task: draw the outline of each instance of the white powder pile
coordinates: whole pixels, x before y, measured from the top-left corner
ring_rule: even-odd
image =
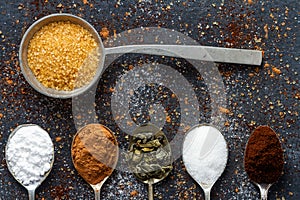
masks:
[[[206,125],[202,125],[194,128],[188,132],[185,138],[183,146],[183,160],[185,165],[188,172],[202,188],[209,188],[213,186],[213,185],[221,175],[225,168],[227,162],[228,152],[227,145],[225,140],[222,134],[215,128],[211,126]]]
[[[51,169],[52,163],[54,159],[54,152],[52,140],[46,131],[36,125],[24,125],[17,128],[10,136],[8,142],[6,146],[6,160],[8,167],[10,171],[19,182],[25,186],[35,186],[41,183]]]

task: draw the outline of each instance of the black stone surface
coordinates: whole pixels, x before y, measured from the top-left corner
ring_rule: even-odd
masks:
[[[0,89],[0,200],[28,199],[26,190],[12,176],[7,169],[4,151],[8,136],[18,125],[26,123],[38,124],[49,132],[55,146],[55,162],[51,173],[36,191],[36,199],[94,199],[93,189],[78,175],[72,164],[70,150],[72,139],[79,126],[78,121],[96,121],[105,125],[115,132],[121,149],[126,151],[128,144],[128,136],[118,125],[112,112],[112,97],[116,85],[123,75],[147,63],[160,63],[168,66],[177,71],[189,82],[195,93],[199,107],[194,110],[184,110],[176,93],[165,85],[153,84],[144,85],[133,92],[130,98],[130,106],[128,110],[133,122],[138,124],[152,120],[165,121],[163,128],[170,141],[181,127],[186,128],[197,123],[210,123],[214,114],[212,105],[217,100],[213,98],[201,74],[186,59],[133,54],[122,55],[106,68],[95,90],[88,92],[77,99],[55,99],[39,94],[27,83],[21,72],[18,59],[18,49],[23,34],[34,21],[49,14],[60,12],[71,13],[87,20],[100,32],[104,27],[108,29],[111,37],[128,30],[143,27],[161,27],[179,32],[203,45],[264,50],[264,60],[260,67],[225,64],[218,64],[217,68],[222,78],[226,98],[225,107],[218,112],[225,120],[219,126],[228,143],[229,157],[226,169],[211,191],[211,199],[259,199],[259,189],[251,183],[243,169],[243,154],[247,140],[253,129],[259,125],[269,125],[277,132],[284,149],[285,159],[284,174],[269,190],[269,199],[286,199],[296,200],[300,199],[299,159],[300,155],[300,105],[299,24],[299,4],[298,0],[281,1],[277,0],[263,1],[252,0],[234,1],[209,0],[195,1],[190,0],[162,1],[156,0],[100,1],[90,0],[86,1],[76,0],[57,1],[37,0],[20,1],[13,0],[0,3]],[[203,191],[187,173],[181,158],[175,159],[173,172],[164,180],[154,185],[155,199],[204,199]],[[147,186],[137,181],[128,171],[117,169],[103,186],[101,193],[102,199],[147,199]],[[94,98],[94,110],[81,109],[78,100]],[[164,77],[170,80],[170,85],[180,88],[171,75]],[[183,115],[189,114],[190,124],[182,124]],[[180,151],[180,144],[173,146],[174,151]],[[126,166],[121,158],[119,166]],[[185,99],[188,105],[190,99]]]

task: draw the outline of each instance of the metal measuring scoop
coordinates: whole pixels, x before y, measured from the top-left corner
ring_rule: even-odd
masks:
[[[205,197],[206,200],[210,200],[210,193],[211,189],[223,172],[226,166],[228,154],[227,144],[223,136],[220,131],[216,128],[210,125],[197,125],[189,130],[185,137],[183,144],[183,161],[185,165],[187,171],[193,178],[201,187],[204,191]]]
[[[130,138],[129,151],[126,157],[129,167],[138,180],[144,183],[148,184],[148,199],[153,200],[153,184],[158,182],[162,180],[168,176],[172,169],[172,157],[171,148],[167,138],[163,132],[159,128],[152,124],[147,124],[137,127]]]
[[[271,186],[278,180],[281,175],[283,170],[284,162],[283,150],[279,139],[274,130],[267,126],[259,126],[254,130],[250,136],[246,146],[245,153],[244,162],[245,170],[253,183],[259,188],[261,196],[261,200],[267,200],[268,196],[268,191]],[[278,148],[279,152],[274,156],[270,156],[272,152],[273,148]],[[258,140],[254,140],[258,137],[264,137],[265,141]],[[256,155],[263,151],[265,158]],[[264,131],[268,131],[271,135],[264,135],[262,128]],[[261,174],[254,176],[251,174],[255,173],[253,170]],[[264,164],[258,164],[259,160],[263,160]],[[257,148],[253,148],[253,145],[257,145]],[[250,155],[250,151],[255,154]],[[266,159],[268,161],[266,164]],[[249,161],[252,160],[252,162]]]
[[[20,66],[23,74],[31,86],[39,92],[50,97],[61,98],[68,98],[76,96],[84,92],[97,82],[103,70],[104,62],[106,55],[113,54],[136,53],[155,55],[168,56],[174,57],[175,56],[187,59],[201,60],[206,61],[226,63],[230,63],[252,65],[261,65],[262,59],[262,51],[230,48],[213,47],[196,45],[159,45],[155,44],[143,45],[130,45],[105,48],[99,35],[92,25],[91,25],[85,20],[74,15],[63,13],[53,14],[44,17],[38,20],[30,26],[23,36],[20,46],[19,53]],[[68,21],[80,25],[91,33],[93,37],[96,41],[99,47],[99,64],[94,77],[88,84],[70,91],[57,90],[43,86],[35,77],[28,64],[27,58],[28,48],[30,41],[36,32],[46,25],[52,22],[56,22],[58,21]]]
[[[35,191],[38,186],[44,181],[50,172],[52,168],[54,161],[54,146],[52,141],[48,133],[43,129],[39,126],[34,124],[24,124],[26,125],[21,125],[16,128],[10,135],[8,139],[5,151],[5,156],[7,165],[10,172],[16,180],[28,190],[29,200],[35,200]],[[26,170],[26,166],[19,171],[14,171],[13,165],[13,161],[14,157],[12,157],[10,148],[14,148],[13,146],[14,144],[19,145],[25,141],[18,141],[18,144],[12,142],[16,134],[25,134],[33,131],[37,134],[41,135],[47,140],[43,143],[49,145],[51,150],[46,158],[49,163],[41,166],[34,166],[38,171],[33,172],[40,174],[39,180],[30,180],[28,184],[28,180],[21,180],[19,176],[20,173],[33,173]],[[30,160],[34,157],[36,152],[24,153],[24,149],[19,148],[18,151],[23,154],[22,158],[22,162],[30,163]],[[32,140],[32,145],[35,145],[35,141],[30,137],[26,139]],[[29,145],[28,148],[32,148]]]
[[[72,159],[74,166],[78,172],[86,182],[90,184],[94,191],[95,195],[95,200],[100,200],[100,191],[104,183],[112,173],[116,167],[118,160],[119,153],[119,149],[116,138],[112,131],[105,126],[100,124],[88,124],[79,130],[74,137],[73,140],[71,149]]]

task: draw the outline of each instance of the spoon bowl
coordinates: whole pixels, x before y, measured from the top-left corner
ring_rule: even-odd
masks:
[[[259,188],[262,200],[267,200],[268,192],[269,188],[278,180],[282,173],[284,164],[284,160],[283,151],[279,138],[274,130],[267,126],[259,126],[251,134],[247,143],[244,155],[244,166],[247,173],[251,181]]]
[[[129,151],[126,157],[130,169],[138,180],[148,185],[148,199],[153,200],[153,184],[158,182],[162,180],[168,176],[172,169],[172,157],[171,148],[167,138],[163,132],[157,127],[152,124],[146,124],[136,128],[131,137],[130,138]]]
[[[5,156],[7,164],[8,169],[12,175],[20,184],[26,188],[28,192],[28,196],[29,200],[35,200],[35,191],[38,186],[44,181],[49,174],[52,168],[54,161],[54,146],[50,137],[48,133],[43,129],[39,126],[34,124],[24,124],[26,125],[21,125],[16,128],[9,136],[5,150]],[[15,140],[15,136],[18,135],[34,134],[33,133],[39,137],[43,137],[43,147],[38,148],[46,148],[50,150],[47,154],[46,160],[49,162],[49,165],[46,164],[33,169],[37,170],[39,171],[27,171],[27,168],[37,167],[32,165],[29,161],[31,159],[38,153],[38,149],[36,150],[32,150],[40,141],[35,141],[39,138],[28,136],[24,139],[20,141]],[[18,160],[10,154],[12,153],[11,148],[14,148],[14,145],[20,145],[26,143],[27,145],[32,145],[32,147],[30,146],[31,151],[24,155],[24,149],[18,148],[19,153],[23,153],[24,157],[23,156],[23,161]],[[20,175],[20,171],[23,171],[23,173],[39,173],[40,175],[38,179],[30,180],[26,180]],[[29,166],[23,166],[22,169],[16,170],[14,169],[15,165],[14,161],[23,162],[25,161]],[[42,158],[43,162],[45,159]]]
[[[186,135],[183,144],[183,161],[185,165],[187,171],[200,186],[203,190],[205,195],[205,199],[208,200],[210,199],[210,193],[211,189],[223,172],[226,166],[228,154],[227,144],[223,136],[220,131],[216,128],[210,125],[202,124],[194,127],[189,130]]]
[[[112,173],[116,167],[118,160],[119,153],[119,149],[116,138],[112,131],[103,125],[97,124],[88,124],[79,130],[76,134],[73,139],[71,150],[72,158],[73,163],[75,168],[85,181],[93,188],[95,195],[95,200],[100,200],[100,190],[104,183]]]

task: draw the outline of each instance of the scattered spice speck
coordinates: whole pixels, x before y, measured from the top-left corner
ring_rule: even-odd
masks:
[[[268,31],[269,33],[268,28],[268,24],[265,24],[263,28],[263,29],[265,33],[264,38],[267,39],[268,39]]]
[[[59,3],[57,6],[57,8],[63,8],[64,7],[63,4]]]
[[[105,39],[109,37],[109,32],[108,28],[104,27],[103,27],[100,32],[100,36],[104,38],[102,39]]]
[[[226,114],[230,114],[231,112],[228,108],[220,107],[219,108],[220,112]]]
[[[130,196],[133,197],[137,196],[138,195],[138,191],[136,190],[134,190],[130,192]]]
[[[57,142],[60,142],[62,139],[63,138],[59,136],[55,138],[56,143]]]
[[[272,71],[277,74],[279,74],[277,75],[281,74],[281,70],[275,67],[272,67]]]

